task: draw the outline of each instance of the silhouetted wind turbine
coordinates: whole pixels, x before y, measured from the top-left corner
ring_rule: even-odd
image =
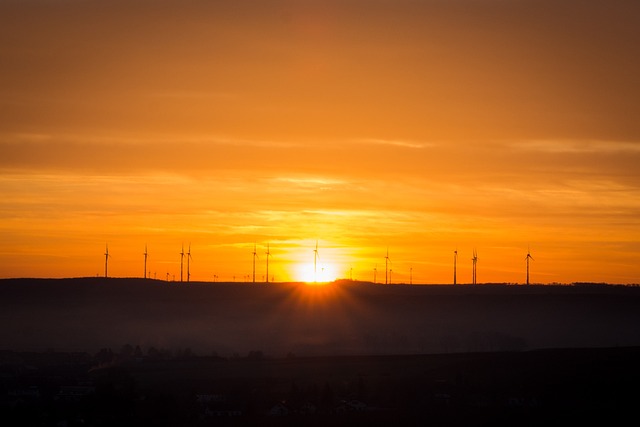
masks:
[[[148,256],[147,245],[145,245],[144,260],[144,277],[146,280],[147,276],[147,260]]]
[[[476,283],[477,277],[477,263],[478,259],[477,252],[474,248],[473,252],[472,265],[473,265],[472,276],[472,282],[475,286]]]
[[[316,280],[317,266],[317,259],[319,258],[318,247],[318,241],[317,239],[316,244],[314,251],[314,280]]]
[[[110,256],[109,253],[108,248],[108,244],[106,245],[105,256],[105,278],[109,277],[108,276],[108,260]]]
[[[412,267],[410,267],[410,285],[412,285]]]
[[[265,252],[266,256],[266,282],[268,285],[269,281],[269,257],[271,256],[270,251],[269,243],[267,243],[267,251]]]
[[[190,243],[189,245],[187,255],[187,282],[190,282],[190,261],[192,258],[190,250]]]
[[[256,245],[254,242],[253,260],[253,282],[255,285],[255,262],[258,257],[256,249]]]
[[[182,248],[180,254],[181,258],[180,265],[180,281],[182,284],[183,280],[183,262],[185,254],[184,251],[184,246],[182,243]]]
[[[453,284],[456,285],[457,283],[457,261],[458,253],[457,248],[454,252],[454,269],[453,280]]]
[[[385,258],[385,284],[388,284],[388,264],[390,261],[388,248],[387,247],[387,252]]]
[[[528,250],[526,258],[525,257],[526,263],[526,284],[529,285],[529,260],[534,260],[530,253],[529,247]]]
[[[376,264],[373,270],[374,274],[374,284],[376,284],[377,267],[377,264]]]

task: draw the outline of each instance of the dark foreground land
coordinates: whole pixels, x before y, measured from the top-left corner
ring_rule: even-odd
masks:
[[[103,351],[96,354],[48,352],[44,353],[1,351],[0,356],[0,419],[6,426],[138,426],[355,425],[382,426],[393,425],[469,426],[492,425],[625,425],[637,417],[640,348],[577,349],[392,356],[357,356],[269,359],[258,353],[232,358],[200,357],[184,353],[143,355],[126,346],[116,354]]]
[[[635,417],[640,394],[640,288],[616,286],[387,286],[347,282],[318,286],[295,284],[252,285],[192,283],[188,285],[136,279],[94,279],[0,280],[0,421],[3,425],[48,426],[371,425],[433,425],[437,426],[622,424],[626,417]]]
[[[482,285],[436,286],[378,285],[348,281],[319,286],[280,283],[272,284],[173,283],[139,279],[88,279],[39,280],[35,279],[0,280],[0,348],[24,351],[87,351],[93,354],[102,348],[118,349],[125,344],[146,348],[189,349],[199,355],[242,356],[257,350],[270,357],[305,356],[426,354],[495,351],[516,351],[551,348],[626,347],[640,346],[640,287],[612,286],[532,286]]]

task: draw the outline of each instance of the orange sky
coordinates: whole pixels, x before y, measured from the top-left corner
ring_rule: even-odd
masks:
[[[104,244],[109,243],[111,276],[141,276],[145,243],[150,251],[148,270],[158,278],[179,277],[181,244],[192,246],[192,280],[240,280],[251,274],[254,242],[259,254],[256,277],[264,278],[267,241],[272,253],[270,272],[278,280],[300,279],[300,264],[312,264],[315,241],[319,240],[319,267],[332,276],[369,280],[384,280],[384,255],[389,247],[393,282],[428,283],[451,283],[453,251],[459,249],[458,282],[470,282],[472,250],[478,249],[478,282],[524,282],[527,247],[533,252],[532,282],[583,282],[640,283],[640,35],[640,6],[634,1],[584,1],[580,2],[473,0],[440,1],[376,0],[312,1],[10,1],[0,2],[0,277],[60,277],[104,275]]]

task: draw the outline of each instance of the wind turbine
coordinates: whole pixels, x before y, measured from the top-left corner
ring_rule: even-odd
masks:
[[[184,251],[184,246],[182,243],[182,248],[180,254],[181,258],[180,265],[180,281],[182,284],[183,280],[183,262],[185,254]]]
[[[526,263],[526,284],[528,285],[530,284],[529,279],[529,260],[534,260],[530,253],[529,247],[528,250],[526,258],[525,257]]]
[[[454,252],[454,269],[453,280],[453,284],[456,285],[457,283],[457,261],[458,253],[457,248]]]
[[[255,262],[258,257],[256,249],[256,245],[254,242],[253,260],[253,282],[255,285]]]
[[[387,252],[385,258],[385,284],[388,284],[388,264],[390,261],[388,248],[387,247]]]
[[[267,243],[267,251],[265,252],[266,256],[266,282],[268,285],[269,281],[269,257],[271,256],[270,252],[269,243]]]
[[[374,284],[376,284],[376,278],[377,268],[377,264],[376,264],[373,270],[374,274]]]
[[[187,282],[190,282],[190,261],[192,258],[190,250],[190,243],[189,245],[187,255]]]
[[[472,282],[475,286],[477,278],[477,264],[478,258],[476,249],[474,249],[473,252],[473,256],[472,261],[473,265],[472,274]]]
[[[109,254],[108,247],[108,243],[106,246],[106,250],[104,256],[105,254],[105,278],[109,277],[108,276],[108,260],[110,256]]]
[[[413,268],[411,267],[410,267],[410,285],[412,285],[412,272]]]
[[[147,245],[145,245],[144,260],[144,277],[146,280],[147,276],[147,260],[148,256]]]

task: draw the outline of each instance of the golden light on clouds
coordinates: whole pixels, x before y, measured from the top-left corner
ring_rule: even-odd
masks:
[[[90,276],[102,273],[104,245],[110,247],[110,270],[114,276],[142,276],[144,246],[148,245],[151,277],[179,277],[181,244],[193,245],[192,280],[242,281],[252,273],[252,251],[258,245],[257,281],[266,275],[265,245],[271,249],[269,273],[276,281],[308,279],[316,239],[327,278],[373,279],[373,271],[384,272],[384,253],[389,247],[394,282],[451,283],[453,250],[459,249],[459,282],[470,281],[472,250],[478,249],[478,282],[523,282],[527,247],[536,258],[531,270],[533,282],[599,281],[637,284],[640,276],[640,128],[638,124],[640,60],[635,48],[640,40],[637,4],[584,1],[580,7],[544,1],[503,2],[495,1],[338,1],[154,2],[32,1],[0,4],[0,236],[0,277]]]

